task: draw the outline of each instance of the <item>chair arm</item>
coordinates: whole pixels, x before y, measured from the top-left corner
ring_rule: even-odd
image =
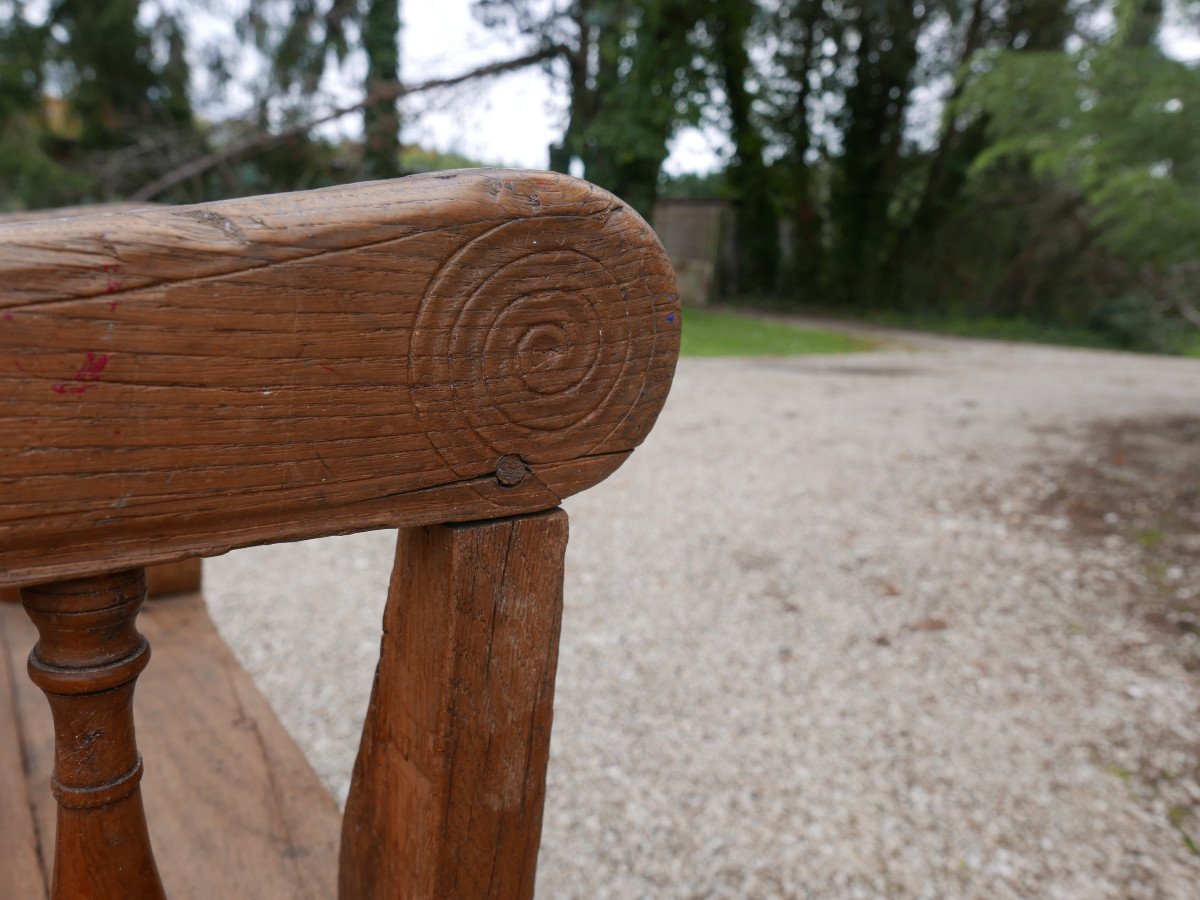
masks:
[[[678,354],[680,322],[676,282],[663,249],[646,223],[617,197],[564,175],[502,170],[471,170],[185,207],[164,207],[0,225],[0,585],[42,582],[226,551],[235,547],[385,527],[472,520],[547,509],[610,474],[645,437],[665,400]]]

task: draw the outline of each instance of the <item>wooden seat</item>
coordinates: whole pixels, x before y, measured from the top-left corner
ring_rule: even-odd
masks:
[[[180,208],[129,209],[0,225],[0,590],[20,586],[20,602],[0,605],[0,897],[157,897],[526,898],[533,894],[548,754],[567,524],[558,502],[610,475],[648,433],[667,395],[678,351],[680,316],[675,278],[652,231],[618,199],[580,180],[548,173],[478,170]],[[199,558],[244,546],[384,527],[400,529],[375,681],[344,817],[216,632],[199,591]],[[314,629],[337,627],[333,603]]]

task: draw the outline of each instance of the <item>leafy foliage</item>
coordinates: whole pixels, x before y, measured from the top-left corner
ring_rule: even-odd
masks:
[[[130,197],[174,171],[186,171],[221,148],[309,121],[320,111],[318,92],[325,74],[359,54],[367,60],[364,93],[396,85],[399,72],[399,0],[263,0],[248,4],[236,24],[242,46],[192,46],[177,5],[143,0],[53,0],[39,19],[25,3],[0,3],[0,210],[50,206]],[[170,202],[189,202],[241,194],[303,188],[367,177],[400,175],[400,124],[395,95],[364,103],[364,144],[347,148],[302,129],[284,142],[263,140],[261,149],[232,164],[197,167],[195,174],[170,180],[152,199]],[[257,52],[266,63],[268,77],[256,83],[252,113],[213,123],[198,122],[192,108],[189,51],[200,57],[216,92],[229,84],[243,54]]]
[[[48,141],[44,141],[46,126],[42,99],[45,88],[45,62],[48,25],[36,26],[16,13],[0,34],[0,179],[7,188],[0,196],[0,209],[20,209],[27,205],[47,206],[66,201],[82,184],[73,184],[69,175],[48,152]]]
[[[1161,7],[1135,2],[1125,4],[1115,39],[1071,53],[1000,54],[988,61],[987,69],[962,99],[962,108],[986,114],[993,143],[974,164],[979,179],[1013,159],[1025,159],[1036,177],[1069,187],[1078,197],[1076,205],[1086,213],[1088,236],[1121,270],[1118,291],[1101,292],[1086,317],[1096,329],[1119,335],[1125,344],[1153,349],[1180,349],[1192,341],[1182,323],[1200,327],[1200,285],[1196,284],[1200,247],[1200,69],[1166,58],[1152,40]]]
[[[1152,48],[1104,48],[1079,54],[1025,54],[1000,56],[973,88],[965,102],[987,111],[995,141],[976,163],[977,171],[1012,156],[1028,158],[1036,175],[1058,179],[1073,185],[1092,207],[1092,222],[1105,246],[1133,264],[1161,268],[1193,261],[1200,246],[1200,70],[1166,58]]]
[[[0,205],[7,209],[121,196],[180,145],[193,140],[188,68],[183,53],[183,36],[178,19],[161,11],[148,26],[139,19],[139,0],[110,0],[101,4],[85,0],[54,0],[42,22],[33,22],[18,3],[0,23],[0,142],[0,172],[11,186],[0,194]]]
[[[649,218],[672,136],[681,125],[697,122],[708,98],[705,59],[697,50],[708,0],[571,0],[563,4],[521,0],[476,0],[475,12],[486,25],[517,31],[544,46],[561,47],[562,61],[550,67],[566,82],[570,98],[568,118],[561,143],[551,149],[551,167],[565,172],[576,159],[587,177],[616,193]]]

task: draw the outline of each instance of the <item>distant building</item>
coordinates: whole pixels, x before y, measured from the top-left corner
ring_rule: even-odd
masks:
[[[720,199],[667,198],[656,201],[653,213],[653,225],[668,254],[679,281],[682,301],[690,305],[706,305],[716,298],[736,293],[736,249],[734,241],[734,210],[731,201]]]

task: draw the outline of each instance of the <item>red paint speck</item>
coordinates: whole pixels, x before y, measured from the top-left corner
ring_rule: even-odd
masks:
[[[321,368],[325,369],[326,371],[333,372],[335,371],[334,368],[328,365],[321,365]]]
[[[75,372],[75,381],[97,381],[109,362],[109,355],[87,352],[85,363]]]
[[[114,280],[109,280],[106,285],[106,292],[111,293],[115,292],[119,290],[121,286],[119,282]]]
[[[5,312],[3,315],[3,319],[6,321],[13,321],[14,317],[13,313],[9,312]]]
[[[99,380],[110,359],[110,354],[88,352],[83,363],[74,374],[75,384],[69,383],[58,383],[51,386],[53,392],[60,395],[77,394],[82,394],[95,385],[89,383]],[[14,361],[14,366],[20,371],[30,374],[19,361]]]
[[[109,311],[115,311],[119,305],[119,301],[110,301],[108,304]]]

